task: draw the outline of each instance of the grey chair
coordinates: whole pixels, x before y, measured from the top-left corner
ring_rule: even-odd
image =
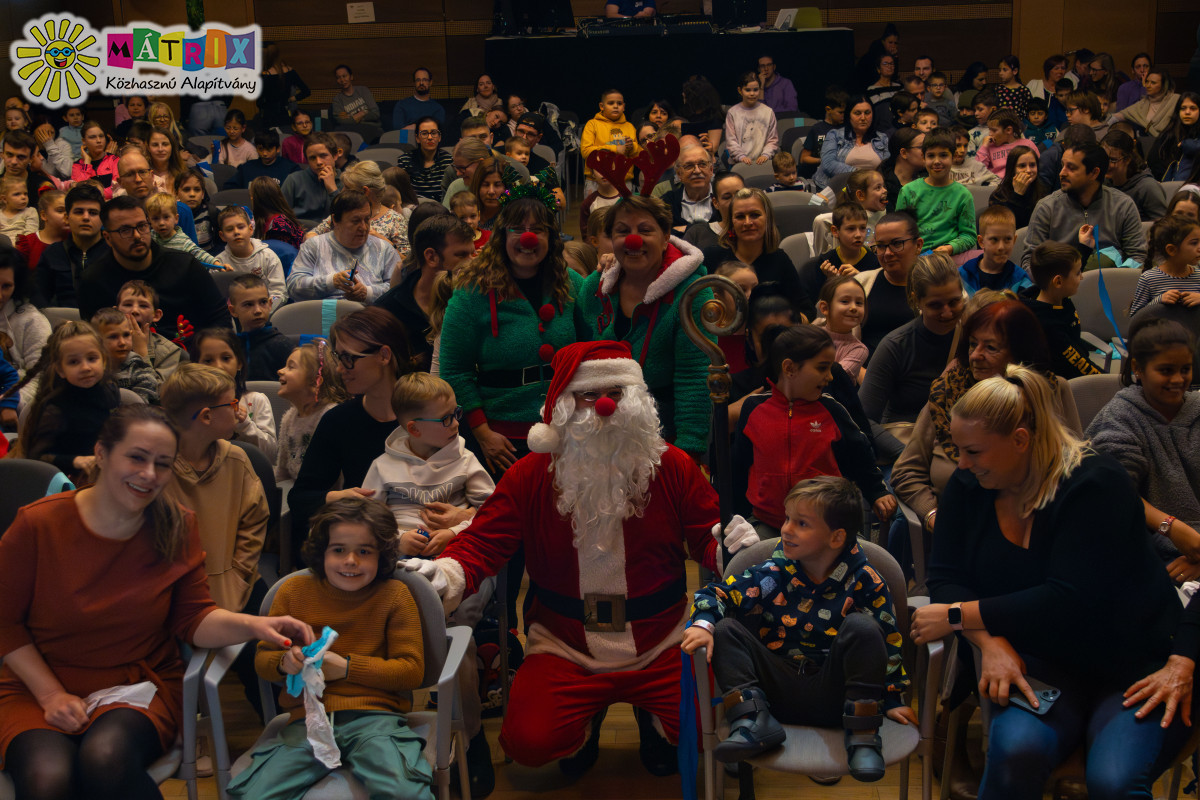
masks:
[[[760,174],[756,175],[744,176],[744,186],[766,190],[775,184],[776,180],[773,174]],[[777,194],[778,192],[771,194]]]
[[[280,382],[275,380],[259,380],[255,381],[247,381],[246,390],[263,393],[269,400],[277,427],[284,414],[292,407],[290,403],[279,396]]]
[[[80,316],[79,309],[74,307],[46,307],[41,309],[42,314],[47,318],[51,325],[52,329],[57,327],[62,323],[68,321],[80,321]]]
[[[762,164],[753,164],[737,163],[732,166],[732,171],[737,174],[741,175],[744,179],[757,175],[765,175],[773,177],[774,173],[770,160]]]
[[[880,731],[883,741],[884,761],[889,765],[900,763],[900,799],[907,800],[909,779],[909,756],[919,749],[922,760],[922,800],[930,800],[932,789],[932,749],[935,721],[935,708],[923,700],[939,688],[944,650],[942,642],[931,643],[919,665],[914,665],[916,651],[905,636],[905,664],[910,676],[914,675],[913,666],[925,679],[922,686],[919,675],[913,678],[913,686],[921,688],[920,726],[903,725],[886,718]],[[756,767],[798,774],[828,776],[848,774],[843,730],[784,725],[787,738],[782,746],[741,764],[740,773],[744,796],[752,796],[752,768]],[[700,649],[693,656],[702,733],[705,800],[715,800],[723,796],[724,774],[713,753],[715,746],[728,733],[721,712],[713,706],[714,691],[706,664],[706,650]],[[905,580],[898,564],[883,548],[860,537],[859,542],[871,564],[885,579],[896,610],[898,628],[904,635],[909,631],[910,609]],[[726,576],[738,574],[754,564],[767,560],[780,541],[776,538],[754,544],[736,554],[725,571]],[[914,605],[925,602],[914,598]]]
[[[788,206],[808,206],[812,205],[813,194],[809,192],[800,190],[786,190],[769,193],[768,198],[773,210]],[[827,206],[820,205],[816,207],[826,210]]]
[[[210,197],[210,201],[215,207],[222,208],[235,205],[245,206],[249,208],[251,203],[249,189],[229,189],[219,191]]]
[[[461,797],[468,800],[470,781],[464,756],[467,742],[461,714],[461,702],[456,674],[471,637],[471,630],[464,626],[446,627],[442,602],[426,578],[399,566],[391,579],[400,580],[411,592],[420,616],[425,671],[420,688],[437,688],[439,700],[436,712],[412,712],[407,715],[408,727],[427,742],[424,754],[434,765],[439,800],[449,800],[449,770],[452,757],[458,760]],[[226,800],[229,779],[249,766],[253,752],[279,735],[289,720],[288,714],[277,715],[272,685],[259,678],[259,685],[265,717],[270,721],[254,746],[231,766],[218,691],[218,684],[240,651],[241,645],[218,650],[204,678],[204,690],[212,717],[214,762],[219,797]],[[344,767],[320,781],[305,794],[306,800],[356,800],[367,797],[363,787]],[[270,589],[261,606],[261,615],[268,615],[276,593],[283,583],[299,575],[312,573],[304,570],[284,577]]]
[[[73,489],[73,484],[53,465],[44,461],[19,458],[0,459],[0,485],[5,489],[0,494],[0,537],[9,528],[20,508],[50,494]]]
[[[780,247],[788,256],[797,271],[813,257],[807,234],[800,233],[788,236],[781,241]]]
[[[387,163],[389,167],[396,166],[399,158],[405,151],[398,147],[379,145],[373,145],[358,152],[357,157],[361,160],[373,160],[382,164]]]
[[[836,194],[844,190],[848,182],[850,176],[853,172],[844,172],[832,176],[828,182],[828,188]]]
[[[540,157],[553,167],[558,167],[558,159],[552,148],[544,144],[537,144],[532,147],[532,153]]]
[[[995,186],[967,185],[966,187],[971,194],[974,205],[976,219],[989,205],[991,196],[995,189]]]
[[[802,234],[811,230],[816,217],[827,211],[827,207],[815,205],[792,206],[788,205],[776,207],[772,204],[775,223],[781,237],[785,238],[795,234]]]
[[[1168,201],[1185,185],[1185,181],[1168,181],[1162,183],[1163,190]]]
[[[390,130],[384,132],[380,137],[378,141],[379,144],[399,144],[401,141],[402,130]]]
[[[350,154],[356,154],[363,146],[364,142],[364,138],[361,133],[353,130],[338,130],[333,132],[346,136],[351,141]]]
[[[1010,260],[1020,265],[1025,249],[1025,244],[1028,232],[1028,227],[1024,227],[1017,230],[1015,237],[1013,248],[1010,255]]]
[[[237,168],[226,164],[217,163],[211,165],[213,175],[213,179],[219,190],[223,190],[226,182],[236,176],[237,172]]]
[[[1079,290],[1073,298],[1083,331],[1094,334],[1103,341],[1108,341],[1118,333],[1122,337],[1127,336],[1130,320],[1129,311],[1141,270],[1129,268],[1108,268],[1101,270],[1091,270],[1084,272]],[[1115,332],[1103,309],[1099,284],[1101,272],[1103,277],[1117,328]]]
[[[1079,414],[1081,425],[1085,430],[1097,414],[1114,396],[1121,388],[1119,375],[1111,374],[1081,376],[1070,379],[1068,383]]]
[[[330,327],[334,321],[365,307],[363,304],[350,300],[329,298],[322,300],[310,300],[291,303],[280,307],[271,314],[271,324],[284,334],[307,334],[328,337]]]

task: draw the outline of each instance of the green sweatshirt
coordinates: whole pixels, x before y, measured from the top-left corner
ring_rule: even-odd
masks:
[[[929,250],[948,244],[953,248],[953,254],[957,255],[977,246],[977,238],[974,203],[970,191],[963,186],[954,182],[942,187],[930,186],[924,178],[907,183],[901,190],[896,206],[897,211],[910,209],[916,214],[920,234],[924,241],[924,248]]]

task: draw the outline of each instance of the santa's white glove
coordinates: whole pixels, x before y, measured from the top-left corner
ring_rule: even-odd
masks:
[[[400,564],[407,570],[419,573],[429,581],[440,598],[444,599],[448,589],[448,582],[444,571],[440,568],[435,560],[418,558],[403,559]]]
[[[714,525],[711,532],[719,546],[723,540],[725,548],[731,555],[742,549],[758,542],[759,537],[754,527],[740,515],[734,515],[726,526],[722,537],[720,524]],[[718,547],[717,556],[718,571],[723,574],[724,570],[723,553],[720,547]]]

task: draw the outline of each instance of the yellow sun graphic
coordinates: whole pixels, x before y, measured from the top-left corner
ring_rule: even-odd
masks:
[[[51,105],[66,100],[77,100],[84,94],[79,82],[89,86],[97,82],[97,76],[85,66],[98,67],[101,63],[99,58],[82,54],[86,50],[97,43],[96,37],[90,34],[83,38],[84,26],[67,19],[47,19],[41,27],[35,23],[27,31],[38,46],[16,46],[16,60],[31,59],[19,68],[15,74],[26,83],[26,89],[33,96],[43,99]]]

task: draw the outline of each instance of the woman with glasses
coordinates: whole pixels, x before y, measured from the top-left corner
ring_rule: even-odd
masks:
[[[892,290],[897,268],[910,257],[916,262],[907,272],[903,295],[908,304],[907,322],[891,331],[873,348],[859,396],[864,410],[872,424],[877,454],[890,465],[899,456],[910,437],[914,423],[928,399],[930,384],[946,367],[953,356],[955,333],[965,298],[958,270],[953,260],[944,254],[917,255],[923,247],[914,225],[910,230],[903,221],[904,214],[888,214],[878,226],[876,252],[884,266],[871,280],[876,288],[868,290],[868,319],[885,308],[880,289]],[[866,282],[872,272],[863,272],[858,277]],[[877,308],[876,295],[881,295]]]
[[[876,80],[866,86],[864,92],[868,100],[873,105],[887,101],[903,88],[895,79],[897,72],[897,57],[884,51],[877,59],[875,69],[877,76]]]
[[[342,176],[344,190],[360,191],[367,197],[371,208],[370,225],[371,234],[390,242],[403,262],[410,254],[407,219],[402,214],[382,204],[382,197],[387,185],[378,164],[374,161],[358,160],[347,167]],[[305,240],[331,231],[333,227],[332,215],[324,220],[305,235]]]
[[[590,338],[628,342],[657,405],[665,439],[701,461],[707,448],[711,409],[706,384],[708,358],[690,340],[681,323],[681,315],[690,312],[699,321],[698,306],[713,295],[708,288],[701,293],[693,309],[681,308],[681,299],[688,286],[704,275],[702,251],[671,234],[672,213],[662,200],[634,195],[613,206],[606,218],[605,233],[613,242],[615,265],[586,279],[581,294],[582,317],[591,327]],[[797,274],[787,261],[793,278]]]
[[[442,137],[438,122],[432,117],[424,117],[416,123],[417,148],[401,155],[398,160],[398,166],[407,172],[414,189],[419,196],[439,201],[443,198],[442,180],[447,168],[453,164],[452,155],[441,149]]]
[[[326,502],[350,496],[371,496],[375,493],[360,488],[372,462],[384,452],[385,441],[396,427],[396,417],[392,407],[392,391],[398,378],[414,370],[403,325],[392,315],[381,308],[369,307],[352,313],[334,323],[330,330],[331,349],[326,355],[335,361],[349,400],[327,411],[316,428],[288,499],[293,517],[293,545],[296,550],[307,535],[309,517]]]

